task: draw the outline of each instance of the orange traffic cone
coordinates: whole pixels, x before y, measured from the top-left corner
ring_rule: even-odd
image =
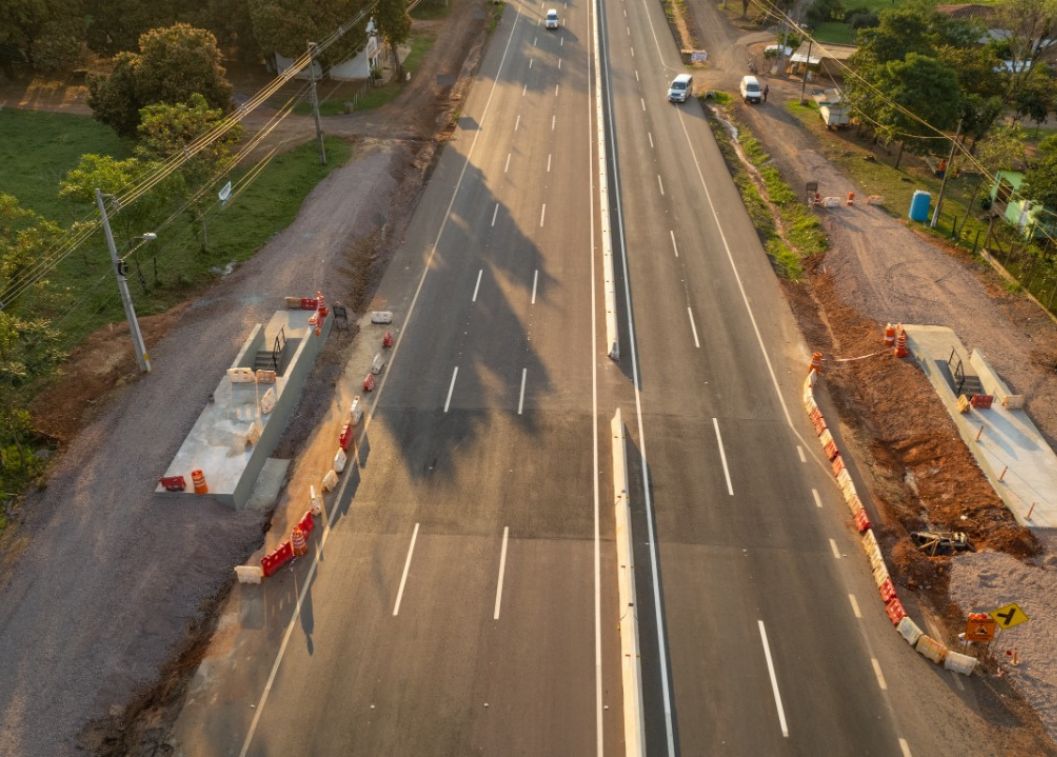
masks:
[[[890,323],[887,323],[885,328],[884,339],[884,345],[887,347],[894,347],[896,339],[896,329],[894,325]]]
[[[909,353],[907,346],[907,336],[905,330],[900,329],[896,342],[894,354],[897,358],[905,358]]]
[[[192,470],[192,479],[195,495],[203,495],[208,493],[208,488],[203,471],[199,469]]]
[[[823,372],[822,363],[823,357],[821,352],[814,352],[812,356],[811,363],[809,367],[809,373],[813,371],[820,374]]]
[[[292,530],[291,535],[291,544],[293,553],[296,558],[307,554],[307,541],[304,533],[300,527],[295,526]]]

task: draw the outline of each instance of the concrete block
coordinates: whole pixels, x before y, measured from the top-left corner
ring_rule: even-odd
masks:
[[[263,577],[263,569],[258,565],[240,565],[234,567],[239,583],[260,584]]]
[[[337,473],[342,473],[347,463],[347,456],[344,450],[339,448],[336,453],[333,460],[333,470]]]
[[[1006,395],[1001,398],[1001,403],[1002,407],[1011,410],[1023,409],[1025,402],[1025,395]]]
[[[245,440],[246,446],[251,446],[257,444],[261,437],[263,429],[259,421],[254,420],[246,434]]]
[[[231,383],[253,383],[255,379],[253,368],[243,367],[234,367],[227,369],[227,375]]]
[[[371,369],[371,373],[376,375],[380,374],[385,364],[385,359],[381,353],[376,353],[372,361]]]
[[[337,486],[338,480],[338,474],[333,470],[329,470],[324,476],[322,480],[322,488],[324,492],[332,491]]]
[[[358,394],[351,402],[347,416],[347,422],[356,427],[361,421],[363,414],[361,398]]]
[[[265,370],[261,369],[256,371],[255,379],[259,383],[276,383],[277,375],[274,370]]]
[[[393,313],[390,311],[372,311],[370,315],[371,324],[388,324],[393,322]]]
[[[914,648],[920,654],[930,660],[938,664],[943,664],[948,652],[945,646],[937,640],[933,639],[926,634],[922,634],[915,643]]]
[[[969,676],[973,673],[979,663],[977,659],[971,656],[948,650],[944,663],[944,668]]]
[[[274,387],[267,390],[261,397],[260,402],[260,409],[263,414],[269,414],[274,410],[277,400],[277,396]]]
[[[923,634],[919,626],[908,616],[902,619],[897,626],[897,630],[902,638],[910,645],[914,647]]]
[[[314,516],[318,516],[321,514],[323,501],[321,496],[316,491],[315,486],[310,486],[310,510]]]

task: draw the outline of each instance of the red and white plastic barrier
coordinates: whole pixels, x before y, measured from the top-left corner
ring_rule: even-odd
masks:
[[[817,369],[812,367],[804,384],[803,395],[804,406],[825,455],[830,463],[833,475],[851,512],[856,529],[861,535],[861,542],[870,565],[872,574],[887,616],[904,640],[924,657],[951,670],[970,676],[978,664],[976,658],[949,650],[940,642],[925,634],[907,614],[901,602],[868,517],[848,469],[814,397],[813,387],[818,377]],[[903,339],[905,345],[905,332],[901,332]]]

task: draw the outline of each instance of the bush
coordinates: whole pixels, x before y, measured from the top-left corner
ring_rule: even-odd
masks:
[[[845,12],[843,4],[840,0],[815,0],[807,11],[807,18],[813,27],[832,20],[842,20],[844,16]]]
[[[865,8],[859,8],[845,12],[844,21],[855,30],[876,27],[879,25],[879,18],[876,12]]]

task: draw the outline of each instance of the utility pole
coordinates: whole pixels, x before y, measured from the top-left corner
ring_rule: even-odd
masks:
[[[813,39],[809,37],[809,44],[807,52],[807,58],[804,65],[804,72],[802,78],[802,84],[800,96],[800,104],[802,105],[806,104],[805,97],[805,93],[807,78],[810,66],[810,61]]]
[[[317,94],[315,70],[316,52],[317,46],[315,42],[308,42],[310,81],[310,95],[315,124],[316,134],[319,146],[320,164],[326,166],[326,156],[323,135],[321,127],[318,98]]]
[[[955,151],[960,137],[962,125],[962,119],[959,120],[956,133],[953,139],[946,167],[943,175],[935,209],[930,224],[930,228],[936,228],[948,178],[952,172],[953,162],[955,155]]]
[[[151,369],[149,358],[133,305],[128,287],[123,265],[119,258],[109,221],[102,192],[97,188],[95,192],[97,204],[100,212],[106,241],[116,276],[119,290],[132,337],[136,359],[141,371],[149,373]]]

